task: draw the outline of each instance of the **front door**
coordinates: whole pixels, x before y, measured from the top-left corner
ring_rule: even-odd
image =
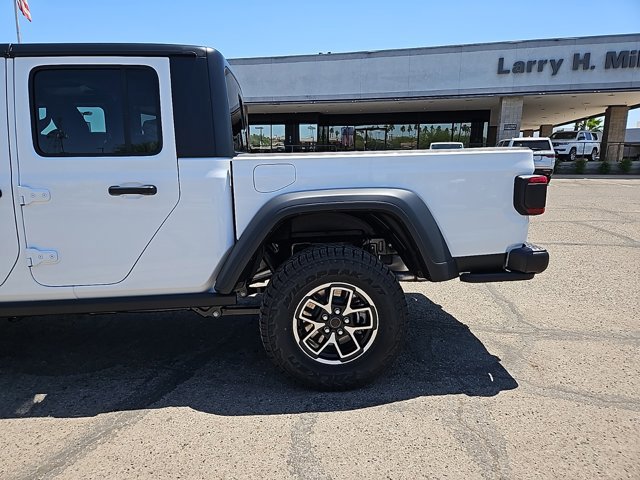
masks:
[[[12,176],[10,160],[9,140],[7,118],[7,67],[5,59],[0,58],[0,286],[4,283],[16,263],[19,252],[19,245],[18,241],[12,189]]]
[[[61,59],[15,58],[15,92],[20,196],[22,203],[28,262],[34,279],[44,286],[115,284],[126,278],[179,199],[177,161],[173,131],[169,69],[169,60],[164,58],[147,59],[98,57],[90,59],[75,58]]]

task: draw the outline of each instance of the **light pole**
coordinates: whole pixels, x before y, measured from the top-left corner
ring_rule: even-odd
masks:
[[[314,131],[316,127],[312,126],[314,125],[310,125],[306,128],[308,128],[310,135],[310,147],[312,148],[314,144]]]
[[[255,127],[256,130],[259,130],[260,134],[259,135],[259,144],[258,149],[260,150],[262,149],[262,145],[263,131],[264,127],[260,126]]]

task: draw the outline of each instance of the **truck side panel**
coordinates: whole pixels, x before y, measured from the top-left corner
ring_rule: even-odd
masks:
[[[439,152],[386,152],[381,155],[369,152],[360,152],[348,154],[266,155],[243,155],[233,159],[233,175],[235,194],[236,234],[239,237],[258,210],[270,199],[277,195],[291,192],[327,189],[377,187],[403,188],[415,192],[424,201],[438,224],[453,257],[458,257],[504,253],[511,247],[526,241],[528,226],[528,217],[518,214],[513,207],[514,177],[534,172],[531,151],[506,151],[498,149],[470,149],[457,151]],[[262,183],[260,176],[268,174],[268,165],[288,164],[295,166],[295,182],[289,176],[284,180],[280,189],[272,188],[270,192],[259,192],[254,185]]]
[[[95,286],[75,287],[77,298],[148,295],[174,294],[206,291],[212,288],[215,277],[227,253],[234,243],[233,218],[230,159],[190,158],[180,158],[179,168],[181,195],[179,204],[146,249],[128,277],[120,284],[109,286]]]

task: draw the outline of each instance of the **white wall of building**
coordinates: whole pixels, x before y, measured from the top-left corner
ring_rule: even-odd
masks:
[[[634,66],[640,49],[640,34],[568,39],[543,40],[371,52],[243,59],[230,60],[232,67],[239,79],[248,103],[299,102],[407,98],[479,95],[500,95],[598,91],[640,90],[640,67]],[[634,52],[632,66],[605,69],[607,52],[615,52],[616,60],[619,52]],[[589,55],[588,68],[584,69],[585,63],[574,65],[574,54],[583,61]],[[513,73],[514,63],[520,61],[524,67],[524,73]],[[502,73],[498,73],[500,64]]]

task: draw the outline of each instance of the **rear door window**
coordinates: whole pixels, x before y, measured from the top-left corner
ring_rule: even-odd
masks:
[[[41,156],[110,156],[155,155],[161,150],[160,108],[158,79],[154,70],[148,67],[56,67],[35,70],[31,75],[33,132],[34,146]]]

